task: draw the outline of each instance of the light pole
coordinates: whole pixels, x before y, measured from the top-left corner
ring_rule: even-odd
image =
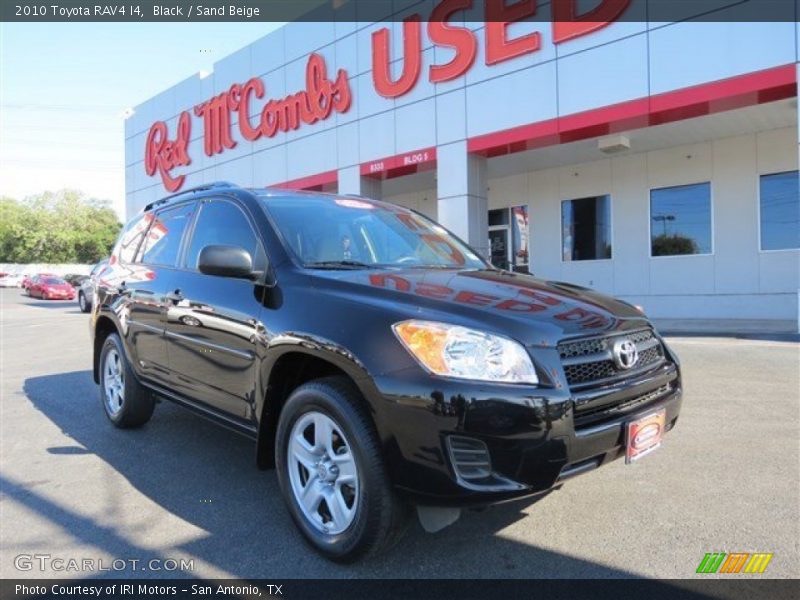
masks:
[[[663,214],[661,215],[655,215],[653,218],[654,221],[658,221],[662,222],[662,232],[664,237],[666,237],[666,221],[675,221],[675,215],[669,214]]]

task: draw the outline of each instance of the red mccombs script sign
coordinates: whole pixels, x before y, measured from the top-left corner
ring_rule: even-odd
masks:
[[[324,57],[313,53],[306,64],[306,89],[281,99],[269,99],[254,114],[255,101],[263,101],[268,91],[260,78],[253,78],[242,84],[234,84],[226,91],[194,107],[193,112],[203,123],[204,151],[209,157],[236,146],[232,125],[234,112],[237,116],[240,137],[251,142],[327,119],[335,112],[344,113],[351,108],[352,96],[347,71],[340,69],[333,80],[329,79]],[[448,81],[463,76],[477,60],[478,35],[485,36],[485,64],[494,65],[541,49],[541,33],[535,32],[515,37],[509,35],[508,25],[536,16],[538,0],[483,0],[487,25],[479,32],[449,22],[457,12],[472,8],[476,0],[441,0],[436,5],[426,25],[427,36],[435,46],[453,49],[454,53],[449,63],[429,65],[428,80],[433,83]],[[401,97],[411,91],[418,82],[422,73],[422,15],[415,14],[404,20],[402,38],[403,57],[390,57],[391,40],[388,26],[372,33],[372,78],[376,93],[387,98]],[[166,189],[173,193],[183,186],[185,175],[171,176],[173,168],[191,164],[188,148],[191,130],[191,114],[186,110],[180,114],[175,140],[170,140],[167,125],[161,120],[151,126],[146,142],[144,167],[149,176],[159,174]],[[551,0],[553,44],[561,44],[596,31],[618,19],[630,4],[631,0],[602,0],[585,14],[578,11],[578,0]],[[390,64],[401,58],[402,70],[396,78],[392,76]]]
[[[211,156],[237,145],[231,135],[231,112],[238,112],[239,131],[245,140],[254,141],[262,137],[273,137],[280,131],[296,130],[303,124],[310,125],[327,118],[334,112],[343,113],[349,110],[352,98],[346,71],[340,69],[334,82],[327,78],[325,61],[321,55],[313,54],[309,58],[306,70],[306,89],[281,100],[270,100],[264,105],[256,122],[250,122],[251,102],[252,98],[263,99],[266,88],[260,78],[252,78],[243,85],[235,84],[227,91],[193,108],[195,115],[203,118],[204,128],[204,150],[207,155]]]
[[[236,146],[232,131],[232,115],[237,114],[239,131],[244,140],[255,141],[262,137],[273,137],[280,131],[285,132],[329,118],[334,112],[345,113],[351,107],[352,98],[347,72],[339,69],[335,81],[328,80],[326,65],[322,56],[313,53],[309,58],[306,69],[306,89],[278,100],[271,99],[265,103],[255,119],[251,117],[254,98],[261,101],[267,92],[261,78],[253,78],[242,84],[234,84],[226,91],[194,107],[193,113],[202,119],[205,154],[209,156],[221,153]],[[147,136],[145,154],[145,170],[150,177],[158,172],[166,189],[173,193],[182,187],[185,176],[173,177],[170,173],[176,166],[188,166],[191,162],[188,152],[191,127],[190,113],[184,110],[179,117],[176,140],[168,139],[167,125],[161,120],[153,124]]]

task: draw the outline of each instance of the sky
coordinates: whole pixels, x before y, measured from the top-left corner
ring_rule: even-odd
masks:
[[[213,70],[213,63],[279,27],[282,23],[145,23],[141,24],[43,23],[1,23],[0,28],[0,196],[9,196],[20,199],[31,194],[68,187],[82,190],[92,197],[109,200],[122,220],[124,216],[124,112],[195,73]]]

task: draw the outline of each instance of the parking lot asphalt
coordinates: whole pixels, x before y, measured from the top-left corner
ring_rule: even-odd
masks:
[[[341,566],[320,558],[302,540],[285,510],[274,472],[256,470],[252,442],[165,402],[158,405],[152,421],[140,430],[116,431],[105,418],[92,377],[87,315],[80,313],[75,302],[42,301],[23,297],[18,289],[0,290],[1,357],[0,397],[0,577],[175,576],[258,578],[537,578],[692,577],[705,552],[773,552],[765,577],[796,577],[800,571],[800,350],[798,342],[704,337],[670,338],[684,366],[685,397],[681,418],[660,449],[629,467],[622,460],[582,476],[536,502],[522,501],[464,514],[458,522],[437,534],[426,534],[414,518],[405,537],[386,555],[353,565]],[[99,561],[125,569],[95,572],[57,570],[57,558]],[[193,571],[155,570],[167,559],[193,561]],[[19,570],[19,555],[50,555],[34,560],[31,570]]]

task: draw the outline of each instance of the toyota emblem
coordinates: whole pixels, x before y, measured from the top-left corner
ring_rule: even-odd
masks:
[[[633,368],[638,361],[639,357],[638,350],[636,344],[629,339],[622,339],[615,342],[613,348],[613,360],[618,369],[627,370]]]

